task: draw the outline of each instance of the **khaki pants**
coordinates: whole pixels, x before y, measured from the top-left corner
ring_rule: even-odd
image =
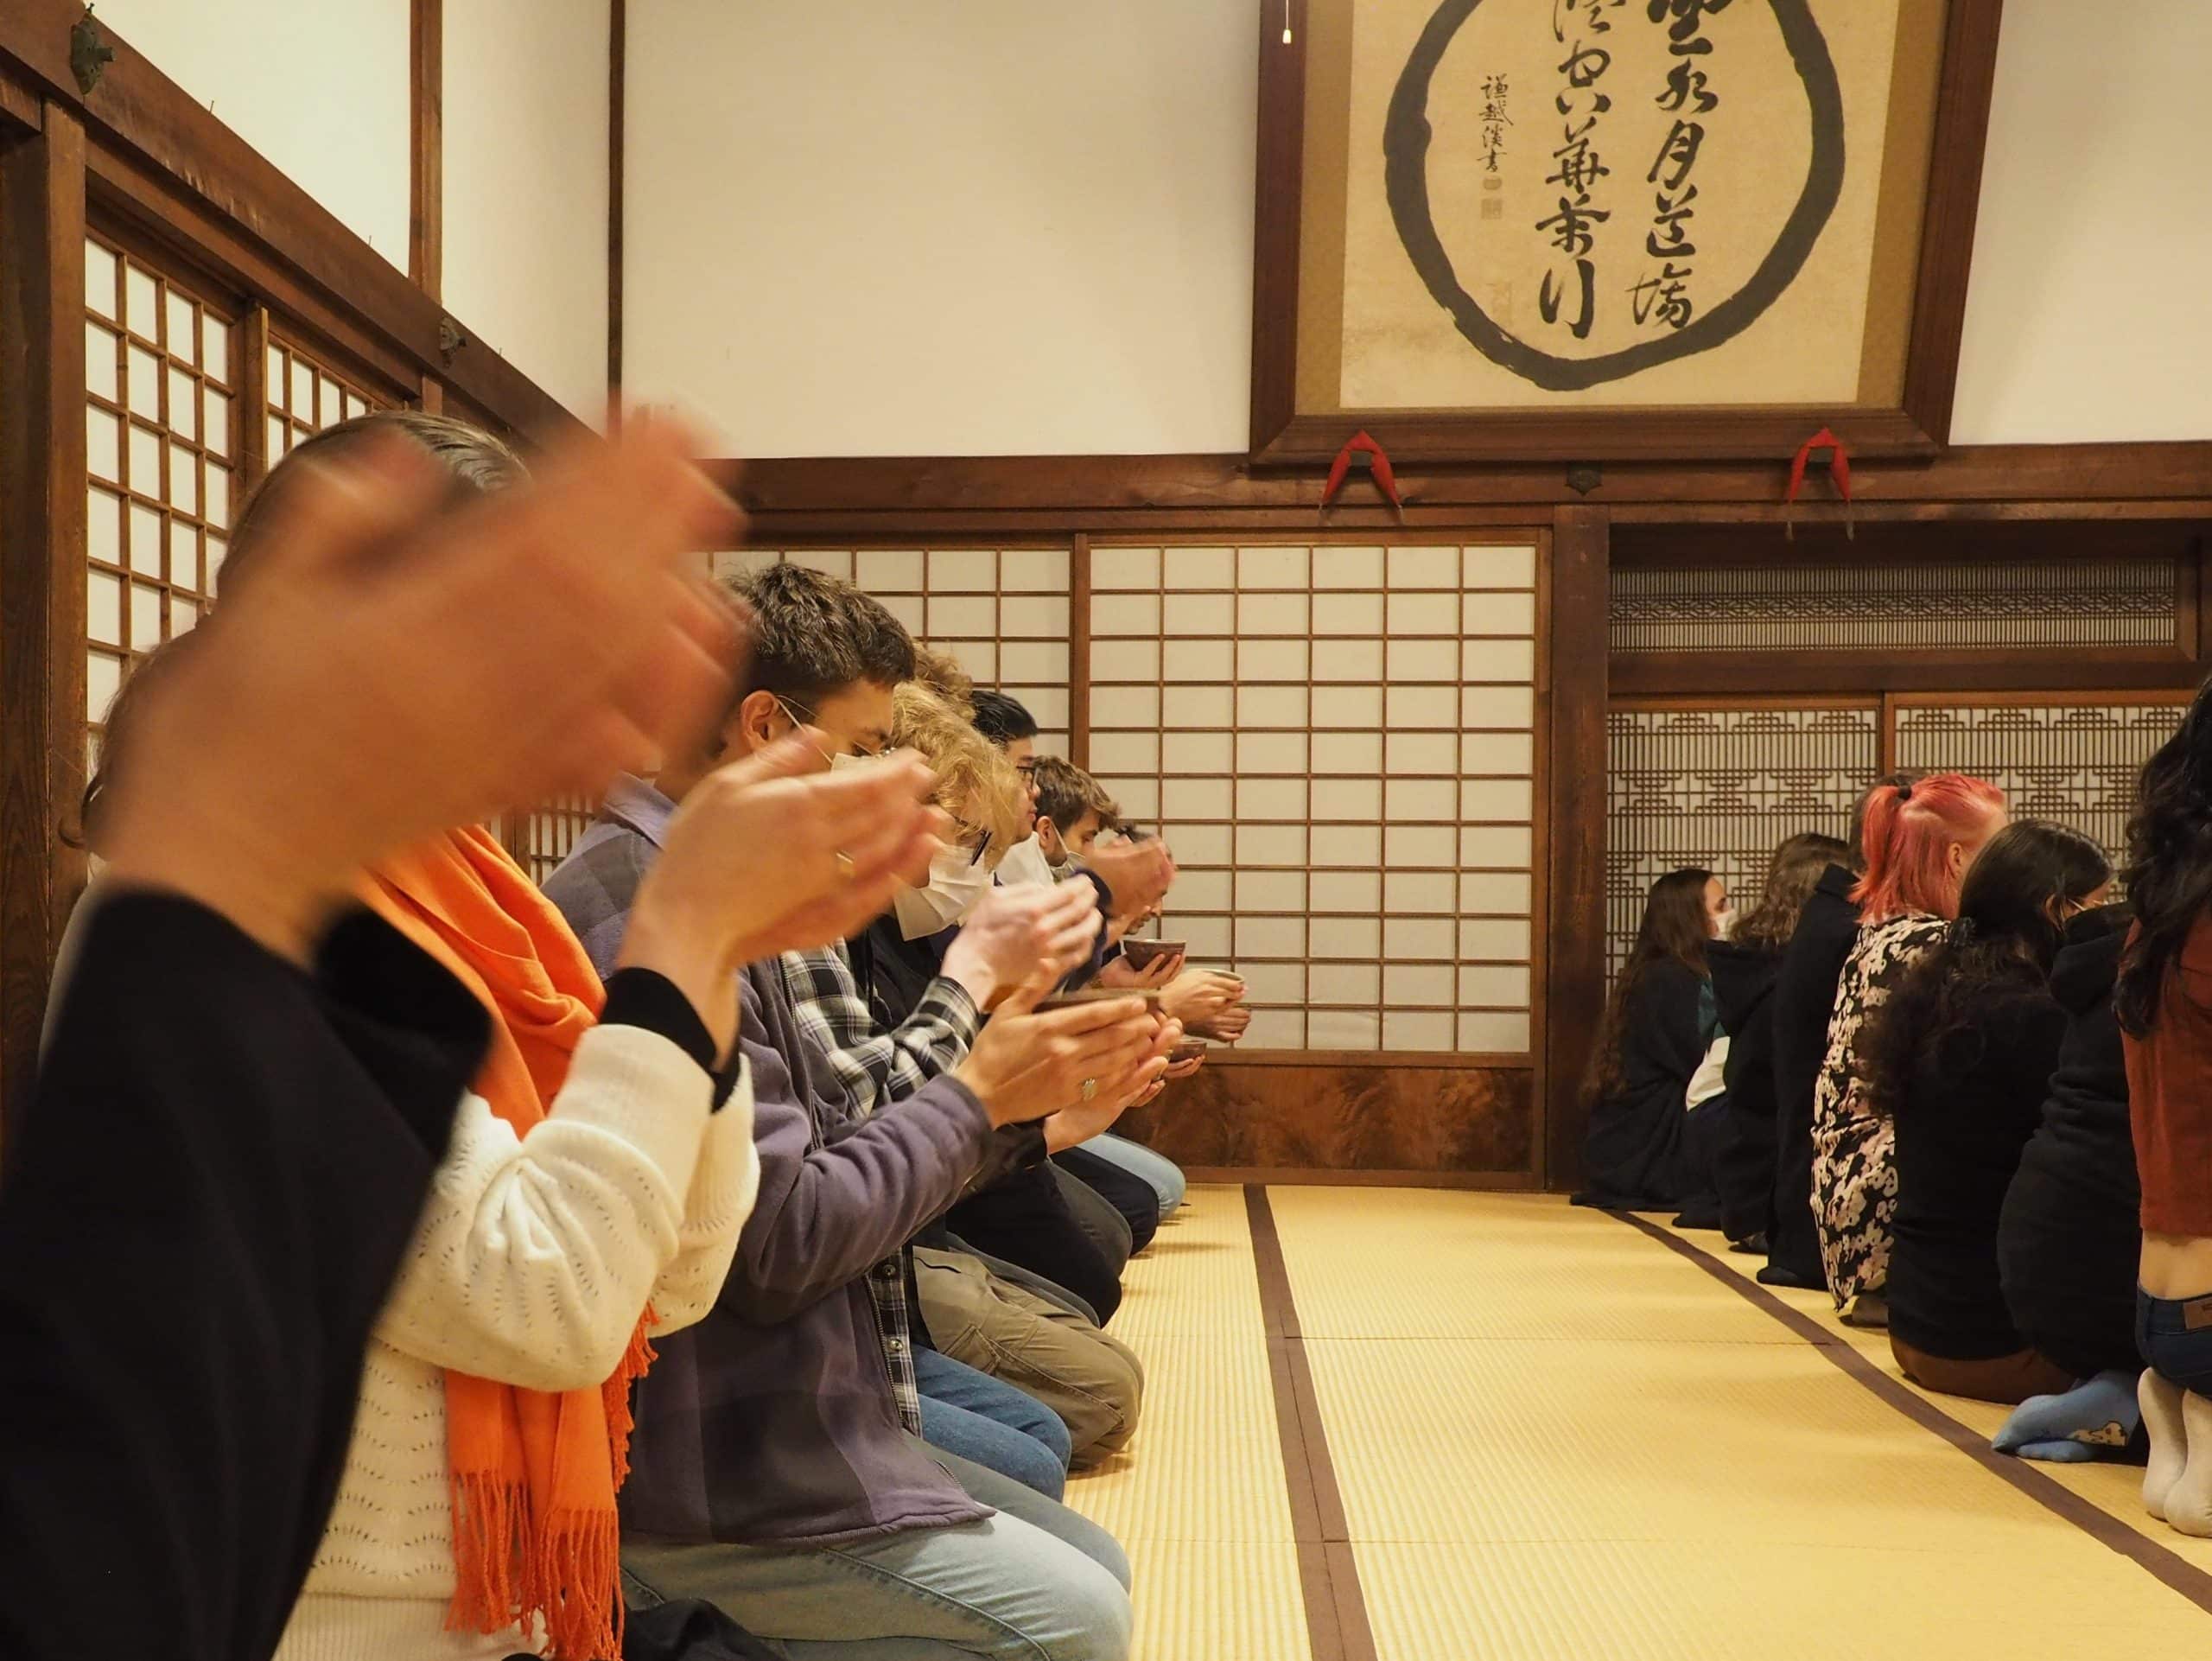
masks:
[[[1123,1448],[1137,1428],[1144,1383],[1142,1368],[1134,1352],[1085,1320],[1028,1289],[999,1279],[976,1258],[964,1253],[917,1248],[912,1254],[922,1313],[938,1351],[1033,1395],[1059,1415],[1068,1426],[1076,1467],[1095,1463]]]

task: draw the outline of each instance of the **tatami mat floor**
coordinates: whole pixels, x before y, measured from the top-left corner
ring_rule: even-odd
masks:
[[[1739,1290],[1758,1262],[1718,1255],[1719,1236],[1691,1236],[1694,1257],[1627,1222],[1543,1197],[1410,1190],[1273,1187],[1257,1213],[1279,1245],[1288,1287],[1270,1289],[1243,1189],[1202,1187],[1131,1271],[1122,1331],[1150,1371],[1147,1422],[1127,1456],[1071,1484],[1071,1502],[1121,1535],[1136,1563],[1140,1661],[1555,1661],[1592,1658],[1974,1661],[2025,1653],[2082,1658],[2212,1650],[2212,1544],[2177,1537],[2141,1514],[2134,1469],[2109,1466],[1993,1469],[1948,1439],[1984,1443],[2005,1410],[1918,1392],[1950,1425],[1835,1356],[1847,1346],[1894,1381],[1885,1337],[1840,1327],[1820,1296],[1779,1295],[1815,1324],[1796,1327]]]

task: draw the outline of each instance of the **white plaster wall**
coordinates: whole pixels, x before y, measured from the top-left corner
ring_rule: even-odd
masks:
[[[630,0],[627,54],[625,388],[632,396],[683,402],[707,417],[728,452],[751,455],[1224,451],[1246,445],[1257,35],[1250,0],[1130,0],[1077,8],[1020,0],[893,6],[862,0],[770,5],[715,0]]]
[[[2052,0],[2016,0],[2005,9],[1953,429],[1954,442],[1967,443],[2212,438],[2212,194],[2202,166],[2212,146],[2212,6],[2202,0],[2141,0],[2088,11]]]
[[[444,16],[442,299],[447,309],[575,413],[597,424],[604,415],[607,391],[609,0],[446,0]]]
[[[100,0],[96,16],[200,101],[396,266],[407,266],[410,210],[409,6],[406,0]]]

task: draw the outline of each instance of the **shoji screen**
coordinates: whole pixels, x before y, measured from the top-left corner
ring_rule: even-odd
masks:
[[[2043,696],[2021,695],[2000,703],[1936,696],[1898,699],[1895,715],[1897,765],[1927,771],[1954,769],[1986,776],[2006,792],[2013,814],[2061,822],[2096,839],[2116,859],[2125,851],[2126,830],[2142,764],[2178,727],[2186,697],[2179,694],[2148,702],[2103,698],[2064,703]]]
[[[1878,706],[1872,703],[1811,706],[1613,708],[1609,716],[1607,860],[1608,971],[1617,970],[1634,940],[1649,884],[1660,875],[1686,866],[1703,867],[1719,875],[1746,912],[1764,881],[1770,853],[1783,838],[1806,830],[1844,837],[1856,799],[1879,770],[1882,735]]]
[[[1065,547],[1001,549],[938,547],[926,550],[754,550],[715,556],[715,573],[727,576],[785,558],[854,582],[891,609],[918,639],[954,656],[980,685],[997,687],[1022,701],[1039,722],[1039,748],[1046,753],[1066,755],[1070,729],[1070,551]]]
[[[236,316],[191,287],[99,235],[89,237],[86,246],[87,495],[86,683],[88,759],[96,759],[107,709],[137,657],[195,625],[212,595],[224,555],[238,486]]]
[[[1534,548],[1408,542],[1386,545],[1092,546],[1090,763],[1128,815],[1160,826],[1184,868],[1163,929],[1189,941],[1194,959],[1230,964],[1249,981],[1255,1011],[1247,1049],[1330,1052],[1471,1052],[1520,1058],[1531,1049],[1538,567]]]
[[[267,457],[272,467],[301,439],[385,404],[297,346],[273,337],[267,348]]]

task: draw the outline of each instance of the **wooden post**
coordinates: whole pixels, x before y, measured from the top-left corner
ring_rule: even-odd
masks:
[[[410,0],[410,214],[409,272],[413,281],[433,302],[442,299],[442,0]]]
[[[67,915],[85,881],[84,852],[62,842],[63,829],[74,828],[86,771],[86,592],[85,133],[69,111],[48,102],[39,133],[0,151],[0,496],[9,509],[0,519],[0,1123],[22,1110],[35,1068],[49,977]]]
[[[1548,830],[1548,878],[1541,926],[1544,931],[1544,1026],[1539,1079],[1543,1179],[1552,1191],[1571,1190],[1580,1180],[1585,1113],[1580,1091],[1605,1008],[1605,820],[1607,804],[1609,515],[1603,507],[1573,505],[1554,509],[1549,574],[1546,811]]]

